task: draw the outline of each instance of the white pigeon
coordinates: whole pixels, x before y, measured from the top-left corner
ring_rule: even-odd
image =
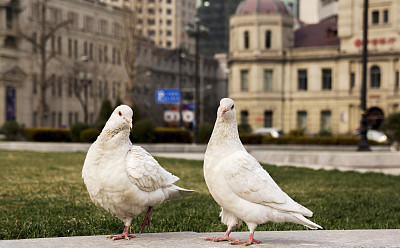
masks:
[[[180,179],[173,175],[161,167],[157,161],[147,152],[141,146],[133,146],[129,138],[130,130],[132,127],[132,121],[133,111],[128,105],[122,105],[117,107],[111,115],[105,126],[95,142],[90,147],[85,160],[82,172],[82,177],[86,186],[91,199],[96,205],[99,205],[116,216],[126,224],[122,235],[110,235],[109,238],[116,239],[128,239],[136,236],[128,233],[128,227],[131,225],[133,216],[137,216],[147,210],[144,220],[142,224],[140,234],[146,226],[150,229],[151,212],[153,207],[167,200],[173,199],[192,192],[172,184]]]
[[[232,241],[231,244],[239,244],[250,245],[254,243],[262,243],[254,238],[254,232],[258,224],[269,222],[291,222],[304,225],[312,229],[323,228],[303,216],[312,216],[312,212],[306,208],[297,203],[284,192],[279,187],[271,177],[261,166],[257,160],[246,151],[239,138],[234,101],[228,98],[222,98],[218,109],[216,122],[206,150],[204,162],[204,174],[206,183],[211,194],[215,200],[221,207],[221,220],[228,228],[225,234],[221,237],[204,238],[205,240],[222,241]],[[230,233],[236,226],[241,224],[242,220],[246,223],[250,231],[250,235],[248,241],[238,241],[229,237]]]

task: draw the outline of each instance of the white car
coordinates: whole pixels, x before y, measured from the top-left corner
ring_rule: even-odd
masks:
[[[279,138],[277,137],[283,136],[283,132],[282,131],[275,128],[260,128],[258,129],[257,129],[252,133],[257,134],[266,135],[270,135],[274,138]]]
[[[367,139],[370,140],[372,140],[381,143],[387,142],[387,136],[383,133],[379,131],[371,129],[367,131]],[[360,130],[356,130],[355,133],[355,134],[359,136],[360,134]]]

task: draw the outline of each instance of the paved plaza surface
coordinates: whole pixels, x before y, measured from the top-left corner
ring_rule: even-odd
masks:
[[[400,230],[315,230],[310,230],[306,231],[260,231],[255,233],[255,238],[261,241],[263,244],[255,244],[251,247],[266,247],[270,248],[293,247],[307,248],[344,247],[348,248],[375,247],[400,247]],[[150,247],[154,248],[163,247],[174,247],[178,248],[182,247],[202,247],[206,248],[223,247],[244,247],[242,246],[232,246],[227,242],[223,242],[203,241],[204,237],[220,236],[224,233],[206,233],[184,232],[176,233],[146,233],[129,240],[119,240],[113,241],[103,236],[72,237],[14,240],[6,240],[0,241],[0,248],[24,248],[39,247],[43,248],[52,247],[62,248],[111,247]],[[230,237],[242,240],[247,240],[248,236],[248,232],[233,232]]]

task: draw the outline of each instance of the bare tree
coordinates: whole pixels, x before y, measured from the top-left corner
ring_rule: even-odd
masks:
[[[48,20],[47,15],[50,0],[34,0],[32,4],[34,21],[37,25],[38,37],[27,34],[27,30],[19,30],[19,37],[20,37],[28,41],[38,52],[39,80],[39,89],[38,93],[39,95],[38,118],[38,126],[43,126],[45,119],[45,114],[48,110],[48,106],[46,100],[46,90],[51,84],[51,77],[47,77],[47,69],[50,61],[56,57],[56,51],[47,49],[47,43],[55,34],[59,30],[69,24],[72,20],[62,20],[60,21]]]

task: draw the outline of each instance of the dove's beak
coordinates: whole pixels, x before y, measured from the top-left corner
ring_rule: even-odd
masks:
[[[126,120],[127,123],[132,130],[132,121]]]
[[[226,109],[222,109],[221,113],[222,111],[222,115],[226,113],[228,111]]]

